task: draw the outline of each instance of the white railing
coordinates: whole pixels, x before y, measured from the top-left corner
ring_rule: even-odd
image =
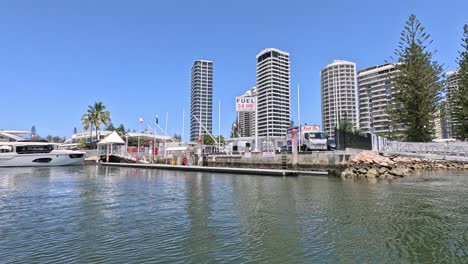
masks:
[[[429,142],[425,143],[411,142],[406,142],[388,141],[383,151],[389,152],[402,153],[412,153],[421,155],[428,154],[447,156],[468,157],[468,142],[445,142],[439,143]]]
[[[443,142],[426,142],[422,143],[418,142],[406,142],[392,141],[384,137],[372,134],[372,147],[373,151],[385,152],[392,153],[407,153],[417,155],[437,155],[445,157],[459,157],[468,158],[468,142],[449,142],[451,141]]]

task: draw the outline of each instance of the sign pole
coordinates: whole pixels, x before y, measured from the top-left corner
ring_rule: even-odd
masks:
[[[257,98],[259,97],[255,97],[255,152],[256,152],[260,151],[258,149],[258,111]]]
[[[237,137],[238,138],[237,143],[237,149],[240,154],[240,148],[239,144],[240,140],[240,124],[239,115],[239,111],[237,111]]]

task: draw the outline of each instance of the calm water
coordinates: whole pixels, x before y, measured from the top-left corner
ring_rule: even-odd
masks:
[[[0,168],[0,263],[63,263],[68,262],[93,263],[253,263],[468,263],[468,177],[460,174],[421,176],[386,182],[345,181],[326,177],[304,177],[292,178],[196,173],[88,166],[44,168]]]

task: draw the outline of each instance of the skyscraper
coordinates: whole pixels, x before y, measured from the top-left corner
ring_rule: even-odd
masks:
[[[191,94],[190,139],[191,141],[195,141],[200,137],[206,134],[206,130],[212,134],[212,113],[213,81],[213,62],[204,60],[195,60],[192,66],[191,79]],[[199,121],[200,121],[202,125],[201,127]]]
[[[440,118],[441,134],[441,138],[445,139],[450,138],[448,132],[448,119],[447,98],[443,98],[441,101],[440,106]]]
[[[392,96],[395,92],[392,83],[392,79],[396,76],[398,72],[395,67],[395,64],[385,64],[383,65],[373,66],[360,70],[357,75],[359,108],[359,124],[361,132],[383,133],[387,133],[397,128],[391,127],[389,116],[387,111],[388,107],[392,102]]]
[[[358,128],[358,119],[356,95],[356,67],[355,63],[341,60],[336,60],[321,70],[321,98],[322,120],[322,128],[330,137],[334,137],[334,128],[338,125],[339,121],[344,122],[345,119],[351,124],[353,128]]]
[[[238,115],[238,123],[240,135],[242,137],[251,137],[255,135],[255,112],[239,112]],[[253,88],[244,93],[241,97],[253,97],[257,96],[257,91],[256,87],[253,87]]]
[[[258,136],[262,136],[285,137],[287,128],[291,125],[290,100],[290,68],[289,53],[272,48],[268,48],[260,52],[256,57],[257,61],[256,70],[256,82],[258,101]]]
[[[456,128],[459,123],[457,119],[453,114],[455,106],[456,94],[459,88],[459,78],[458,71],[450,71],[445,73],[446,79],[447,103],[446,107],[447,107],[446,117],[447,127],[447,138],[457,138],[456,132]]]

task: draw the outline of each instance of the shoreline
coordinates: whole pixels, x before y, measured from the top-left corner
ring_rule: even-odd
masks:
[[[332,176],[344,178],[370,178],[391,179],[409,176],[417,171],[434,170],[449,170],[468,171],[468,162],[457,160],[445,160],[415,157],[410,157],[387,153],[385,156],[383,153],[368,151],[348,153],[349,159],[343,158],[345,153],[339,153],[338,158],[328,160],[328,164],[314,159],[306,160],[294,166],[290,165],[290,159],[283,163],[279,160],[266,160],[269,162],[261,162],[261,160],[243,160],[239,157],[236,159],[217,158],[209,159],[204,166],[163,164],[157,163],[129,163],[105,162],[93,163],[105,166],[113,166],[171,170],[202,172],[225,173],[255,175],[288,176],[308,175],[315,176]]]
[[[409,157],[398,155],[392,155],[384,156],[379,153],[368,151],[364,151],[351,158],[348,165],[348,167],[340,173],[342,178],[375,178],[388,179],[399,178],[413,175],[416,171],[454,170],[459,171],[468,171],[468,162],[461,161],[445,160],[423,158]]]

